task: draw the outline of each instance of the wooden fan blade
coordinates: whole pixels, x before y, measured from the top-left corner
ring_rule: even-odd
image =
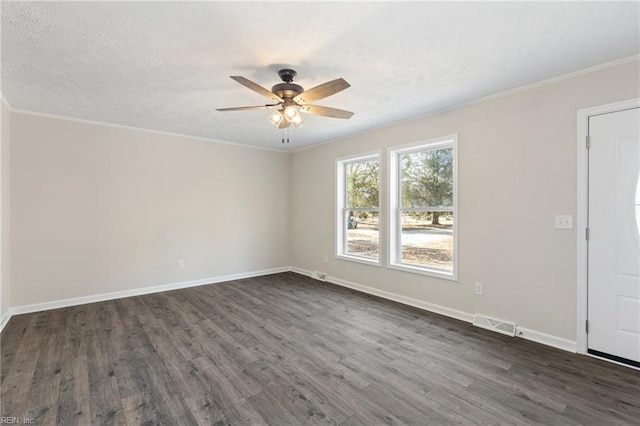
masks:
[[[230,76],[232,79],[257,93],[262,95],[274,101],[279,102],[283,102],[283,99],[273,93],[265,88],[243,77],[239,76]]]
[[[355,114],[352,112],[335,108],[313,105],[304,105],[300,107],[300,111],[305,112],[310,114],[323,116],[335,118],[347,119],[351,118]]]
[[[274,105],[253,106],[240,107],[222,108],[216,109],[216,111],[238,111],[251,110],[268,109],[278,105],[276,104]]]
[[[330,96],[350,87],[350,84],[343,79],[339,78],[312,88],[300,94],[293,98],[296,103],[304,104],[316,101]]]

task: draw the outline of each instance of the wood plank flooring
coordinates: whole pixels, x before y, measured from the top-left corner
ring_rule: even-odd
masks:
[[[468,324],[387,301],[291,273],[286,273],[23,315],[13,317],[1,335],[1,416],[27,418],[39,425],[282,425],[325,424],[352,425],[402,424],[421,425],[531,425],[640,425],[640,371],[631,369],[475,328]]]

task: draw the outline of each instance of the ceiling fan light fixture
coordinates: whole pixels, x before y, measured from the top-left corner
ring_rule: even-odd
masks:
[[[268,117],[269,121],[279,129],[287,129],[291,126],[298,128],[303,126],[303,120],[300,114],[302,112],[308,114],[336,118],[349,119],[354,113],[335,108],[313,105],[312,102],[326,98],[350,87],[349,83],[340,78],[321,84],[305,91],[303,87],[293,83],[297,73],[290,69],[282,69],[278,73],[283,82],[275,85],[269,90],[258,84],[241,76],[229,76],[235,81],[249,89],[269,99],[275,103],[264,105],[243,107],[221,108],[215,110],[220,111],[239,111],[263,109],[272,109]]]
[[[293,125],[297,128],[298,128],[302,127],[304,123],[300,114],[297,114],[291,121]]]
[[[275,110],[269,117],[269,120],[276,126],[280,125],[279,124],[283,119],[283,115],[279,110]]]
[[[295,117],[299,117],[299,114],[297,109],[295,105],[290,105],[286,107],[284,111],[285,117],[287,120],[293,123],[295,118]]]

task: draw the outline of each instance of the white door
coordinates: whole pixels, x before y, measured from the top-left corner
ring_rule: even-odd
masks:
[[[591,353],[640,367],[640,190],[639,186],[640,162],[640,108],[589,117],[589,188],[588,295],[588,348]]]

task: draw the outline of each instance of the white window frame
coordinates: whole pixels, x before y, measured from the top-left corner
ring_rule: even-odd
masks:
[[[336,169],[335,173],[336,179],[336,225],[334,234],[336,238],[335,245],[335,258],[375,266],[382,266],[383,247],[382,242],[383,236],[382,232],[383,228],[383,220],[381,208],[382,196],[382,182],[381,178],[382,160],[380,151],[346,157],[336,159]],[[378,213],[379,229],[379,241],[378,260],[362,256],[348,254],[346,248],[346,223],[344,219],[346,211],[374,211]],[[379,193],[378,198],[379,202],[377,207],[356,208],[347,206],[346,170],[345,166],[349,164],[369,160],[377,160],[379,165],[378,176]]]
[[[388,197],[389,213],[387,267],[393,269],[454,281],[458,281],[458,175],[458,136],[456,134],[417,142],[409,144],[388,148],[389,168],[389,186]],[[429,208],[430,211],[453,211],[453,266],[451,272],[435,268],[410,264],[402,263],[401,250],[401,210],[407,210],[407,208],[402,208],[400,196],[401,192],[400,183],[399,155],[428,150],[435,150],[443,148],[453,148],[453,204],[451,208],[440,209],[436,208]],[[425,210],[421,208],[415,210]]]

